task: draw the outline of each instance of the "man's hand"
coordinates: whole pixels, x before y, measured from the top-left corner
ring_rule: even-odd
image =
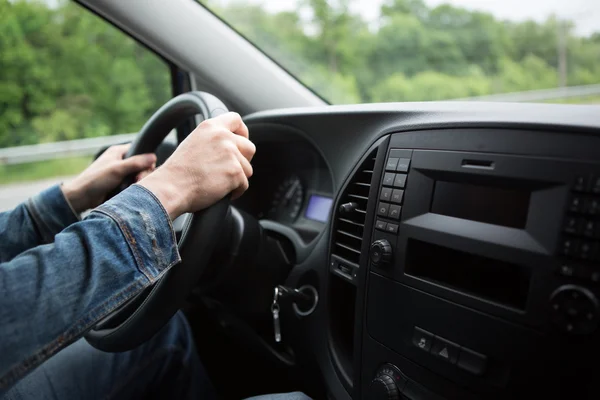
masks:
[[[173,219],[186,212],[194,212],[210,206],[231,192],[234,198],[239,197],[248,187],[248,178],[254,173],[250,162],[256,150],[255,146],[249,139],[248,129],[238,114],[231,112],[202,122],[179,146],[170,158],[157,170],[138,182],[155,194]]]
[[[137,155],[126,159],[122,159],[131,145],[129,144],[113,146],[109,148],[86,169],[79,175],[71,181],[63,184],[62,189],[65,196],[73,208],[75,212],[79,213],[88,209],[93,208],[101,204],[105,201],[108,194],[113,190],[129,175],[137,173],[146,173],[154,168],[156,162],[156,158],[155,154],[149,154]]]

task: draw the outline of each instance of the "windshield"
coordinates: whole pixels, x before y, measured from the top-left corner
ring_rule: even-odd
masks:
[[[600,103],[600,1],[586,0],[266,0],[259,1],[202,0],[201,2],[306,85],[331,103],[355,103],[465,99],[473,100],[555,102],[581,104]]]

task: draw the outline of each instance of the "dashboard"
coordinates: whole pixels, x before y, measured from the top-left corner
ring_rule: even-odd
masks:
[[[600,369],[600,226],[600,108],[591,106],[465,103],[405,103],[280,110],[253,114],[245,118],[258,148],[250,191],[236,205],[258,217],[287,225],[304,237],[304,257],[299,259],[286,280],[286,287],[314,286],[319,291],[319,303],[310,316],[281,308],[284,338],[303,362],[319,367],[312,373],[324,380],[330,399],[433,399],[598,398]]]
[[[307,243],[315,238],[325,227],[328,221],[333,201],[333,186],[330,172],[323,157],[312,144],[287,128],[275,128],[263,127],[260,131],[253,130],[252,135],[258,150],[252,162],[254,172],[250,180],[250,186],[247,192],[232,204],[260,220],[269,220],[293,228]]]

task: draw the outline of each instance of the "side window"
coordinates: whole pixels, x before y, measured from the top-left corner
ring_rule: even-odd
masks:
[[[76,174],[89,163],[91,156],[73,152],[66,158],[49,156],[25,157],[20,160],[6,155],[22,153],[22,146],[60,142],[56,149],[69,146],[61,142],[137,132],[152,113],[171,97],[171,78],[169,65],[153,53],[110,24],[71,1],[48,1],[0,0],[0,117],[0,184]]]

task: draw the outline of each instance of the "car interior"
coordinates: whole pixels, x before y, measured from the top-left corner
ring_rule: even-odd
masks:
[[[330,105],[205,7],[192,0],[151,1],[81,0],[79,4],[160,56],[171,68],[173,97],[151,117],[135,139],[131,154],[155,150],[161,164],[201,120],[232,109],[242,115],[257,149],[249,190],[238,200],[225,199],[203,212],[174,221],[184,262],[148,292],[102,322],[86,336],[91,345],[110,351],[129,349],[152,335],[177,309],[183,309],[190,320],[199,354],[221,399],[237,399],[265,393],[301,391],[315,399],[471,399],[563,398],[596,399],[600,396],[600,301],[600,112],[597,106],[449,101]],[[166,135],[175,128],[177,140]]]

